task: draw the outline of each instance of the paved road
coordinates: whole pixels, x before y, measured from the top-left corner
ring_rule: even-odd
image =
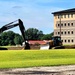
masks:
[[[0,69],[0,75],[75,75],[75,65],[70,65],[68,66],[62,66],[48,67],[38,67],[28,68],[24,68],[10,69]]]

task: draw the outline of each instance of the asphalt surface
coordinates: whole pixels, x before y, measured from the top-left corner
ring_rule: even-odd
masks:
[[[0,75],[75,75],[75,65],[70,65],[68,66],[61,66],[47,67],[39,67],[27,68],[23,68],[9,69],[0,69]]]

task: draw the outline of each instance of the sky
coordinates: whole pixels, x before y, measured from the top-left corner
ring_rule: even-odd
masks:
[[[54,12],[67,9],[75,8],[75,0],[70,1],[72,0],[0,0],[0,28],[6,24],[7,24],[18,19],[21,19],[22,20],[26,30],[29,28],[37,28],[39,30],[43,31],[44,34],[48,34],[54,31],[54,21],[52,12]],[[9,29],[13,31],[16,33],[17,33],[21,34],[19,28],[20,27],[16,27],[12,29]]]

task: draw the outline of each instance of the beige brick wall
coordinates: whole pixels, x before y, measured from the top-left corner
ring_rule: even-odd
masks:
[[[60,19],[61,21],[61,38],[63,42],[63,44],[75,44],[75,13],[65,13],[61,14],[61,20],[59,14],[55,14],[54,17],[54,36],[60,36]],[[65,17],[65,15],[66,15],[66,16]],[[59,17],[59,18],[58,19],[58,17]],[[66,40],[66,41],[65,42],[65,40]]]

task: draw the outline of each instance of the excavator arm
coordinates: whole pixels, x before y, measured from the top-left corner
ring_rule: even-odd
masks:
[[[0,33],[1,33],[6,30],[13,28],[17,26],[19,26],[20,30],[24,40],[25,44],[24,49],[30,49],[29,43],[27,41],[25,37],[25,28],[22,21],[20,20],[22,19],[18,19],[18,20],[12,22],[5,25],[1,28],[0,29]],[[14,24],[13,23],[15,22],[18,21],[18,23]]]

